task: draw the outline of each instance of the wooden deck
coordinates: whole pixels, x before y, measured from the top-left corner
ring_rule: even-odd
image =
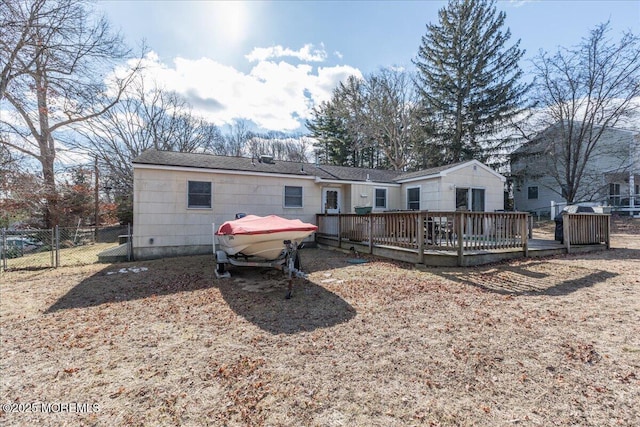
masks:
[[[370,253],[374,255],[427,266],[447,266],[451,267],[458,266],[474,266],[499,262],[512,259],[525,258],[525,252],[519,249],[479,250],[465,252],[463,256],[463,262],[459,264],[459,257],[456,252],[443,250],[425,250],[423,256],[423,262],[418,262],[419,255],[417,250],[392,246],[380,245],[373,247],[372,253],[367,242],[358,242],[342,241],[339,248],[337,239],[319,237],[315,239],[319,245],[329,248],[340,249],[344,251],[356,251],[360,253]],[[533,258],[566,255],[568,251],[562,243],[553,240],[529,239],[528,244],[528,249],[526,257]],[[607,250],[607,244],[592,244],[590,245],[573,245],[570,253],[583,253]]]
[[[565,217],[563,235],[565,242],[531,238],[531,227],[525,213],[472,213],[423,211],[360,215],[318,215],[319,229],[315,239],[318,244],[347,251],[355,251],[427,266],[473,266],[526,257],[543,257],[605,250],[609,248],[610,228],[609,216],[600,214],[577,214]]]

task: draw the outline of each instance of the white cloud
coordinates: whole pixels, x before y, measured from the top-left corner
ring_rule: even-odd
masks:
[[[263,61],[270,59],[274,59],[286,57],[292,57],[307,62],[322,62],[327,59],[327,54],[322,43],[319,48],[315,48],[313,44],[305,44],[303,47],[296,51],[279,45],[263,48],[255,47],[252,52],[245,56],[250,62]]]
[[[347,65],[315,68],[308,64],[291,64],[285,61],[278,62],[263,60],[258,61],[249,72],[245,73],[207,58],[195,59],[176,58],[171,66],[163,63],[155,54],[147,55],[144,73],[157,81],[158,85],[181,94],[190,102],[196,113],[218,125],[231,124],[235,120],[241,118],[251,120],[259,127],[266,130],[291,131],[299,129],[310,116],[313,106],[329,98],[336,85],[350,75],[362,76],[358,69]]]

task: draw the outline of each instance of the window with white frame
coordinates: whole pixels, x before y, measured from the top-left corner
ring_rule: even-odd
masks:
[[[284,191],[284,207],[291,208],[298,208],[303,207],[303,191],[302,187],[298,186],[285,186]]]
[[[477,212],[485,212],[485,190],[483,189],[474,188],[472,191],[472,202],[471,200],[472,211]]]
[[[476,212],[483,212],[485,209],[485,190],[480,188],[456,188],[456,210],[462,211],[466,211],[470,210]]]
[[[407,209],[412,210],[419,210],[420,208],[420,188],[418,187],[414,187],[412,188],[408,188],[407,191]]]
[[[469,188],[456,188],[456,210],[470,210],[469,199]]]
[[[376,188],[375,191],[375,208],[386,208],[387,206],[387,189],[385,188]]]
[[[187,206],[188,208],[203,209],[208,209],[212,207],[212,183],[205,181],[188,181],[188,197]]]

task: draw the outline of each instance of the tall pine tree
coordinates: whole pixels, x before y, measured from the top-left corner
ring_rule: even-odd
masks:
[[[453,0],[439,12],[439,24],[427,24],[427,33],[422,39],[417,58],[414,62],[418,70],[417,86],[422,100],[422,123],[428,136],[433,140],[441,154],[439,158],[442,165],[472,159],[486,161],[499,152],[504,140],[505,130],[523,111],[524,98],[529,86],[519,82],[523,73],[518,64],[525,51],[518,48],[520,41],[507,47],[511,34],[508,28],[504,31],[505,12],[497,12],[494,0]]]

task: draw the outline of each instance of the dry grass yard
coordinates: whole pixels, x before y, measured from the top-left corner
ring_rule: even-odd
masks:
[[[97,243],[73,247],[62,247],[60,251],[59,261],[61,266],[65,267],[82,265],[94,263],[98,261],[98,254],[106,250],[118,246],[118,243]],[[33,269],[51,267],[54,263],[52,251],[45,252],[27,253],[23,256],[7,259],[7,270],[24,269]]]
[[[215,279],[211,255],[122,264],[67,267],[51,270],[7,272],[0,276],[0,424],[52,426],[69,425],[128,426],[146,425],[321,426],[640,426],[640,240],[638,219],[616,229],[611,251],[544,259],[530,259],[474,268],[432,268],[422,271],[411,265],[372,258],[358,266],[347,262],[353,255],[319,249],[305,249],[302,253],[303,268],[310,273],[309,281],[297,280],[293,299],[284,300],[286,284],[280,272],[270,270],[232,269],[231,279]],[[32,402],[52,404],[46,413]]]

